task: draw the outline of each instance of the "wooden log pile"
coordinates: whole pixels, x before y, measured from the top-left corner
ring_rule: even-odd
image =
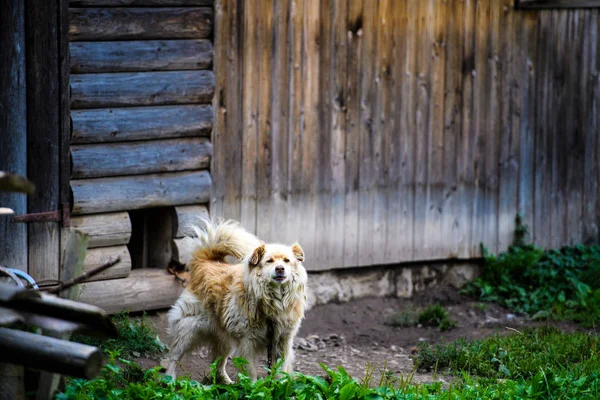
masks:
[[[69,7],[71,136],[70,147],[73,227],[89,235],[88,251],[82,269],[87,271],[117,255],[121,261],[85,283],[80,299],[113,312],[128,309],[132,311],[171,306],[182,286],[164,271],[172,259],[179,263],[190,255],[179,246],[185,231],[184,225],[193,219],[193,215],[206,215],[212,182],[209,170],[212,157],[212,145],[209,138],[213,124],[212,100],[215,88],[213,65],[213,0],[69,0]],[[148,266],[162,269],[147,270]]]

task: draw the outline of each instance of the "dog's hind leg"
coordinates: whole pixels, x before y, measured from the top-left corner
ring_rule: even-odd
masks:
[[[216,368],[217,378],[219,380],[226,384],[231,384],[233,382],[228,375],[226,371],[226,366],[228,358],[231,356],[233,350],[227,340],[219,341],[215,340],[212,345],[211,350],[211,359],[214,361],[218,360]]]

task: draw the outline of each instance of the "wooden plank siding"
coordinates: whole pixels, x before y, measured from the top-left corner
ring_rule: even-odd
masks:
[[[71,0],[69,10],[71,121],[71,138],[70,145],[72,209],[74,227],[90,234],[90,251],[85,265],[90,268],[111,256],[121,256],[121,262],[93,280],[123,278],[128,276],[132,268],[155,267],[165,268],[176,249],[169,248],[176,235],[182,235],[178,223],[194,219],[188,214],[196,211],[206,215],[205,205],[210,201],[211,179],[209,171],[212,153],[210,136],[214,119],[212,102],[215,86],[213,67],[213,0]],[[169,306],[173,298],[168,296],[151,306]],[[114,307],[136,308],[128,302]],[[154,275],[141,273],[140,277],[151,280]],[[89,298],[92,303],[102,303]]]
[[[598,191],[600,183],[599,138],[600,70],[599,9],[539,10],[516,9],[514,0],[445,1],[421,0],[348,0],[319,2],[315,0],[272,0],[259,5],[256,1],[220,0],[215,16],[217,52],[222,61],[216,63],[217,122],[213,136],[213,195],[211,214],[236,219],[268,241],[299,241],[306,251],[308,269],[317,270],[439,259],[481,257],[480,243],[495,251],[505,250],[511,242],[517,213],[521,214],[537,244],[544,246],[598,242],[600,221]]]

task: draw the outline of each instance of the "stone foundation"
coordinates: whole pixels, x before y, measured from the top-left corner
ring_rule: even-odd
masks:
[[[395,296],[401,298],[410,298],[414,293],[426,290],[441,284],[447,284],[459,289],[479,275],[481,266],[477,262],[463,261],[459,262],[449,262],[414,264],[382,267],[373,267],[309,273],[308,309],[318,305],[326,304],[332,302],[344,302],[365,297],[382,297]]]

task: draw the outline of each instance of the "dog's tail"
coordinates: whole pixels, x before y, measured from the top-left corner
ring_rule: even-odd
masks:
[[[249,254],[261,244],[260,240],[254,235],[247,231],[237,221],[228,220],[201,219],[200,225],[191,227],[195,233],[195,237],[188,237],[188,245],[192,246],[192,258],[197,261],[207,260],[216,261],[224,261],[225,257],[230,256],[236,259],[241,260]]]

